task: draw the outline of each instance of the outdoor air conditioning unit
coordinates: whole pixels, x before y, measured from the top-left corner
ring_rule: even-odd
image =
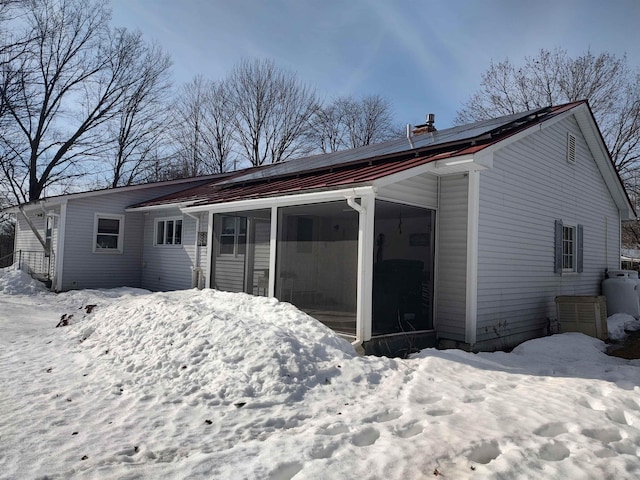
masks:
[[[571,332],[578,332],[604,340],[608,339],[607,318],[606,301],[604,296],[556,296],[557,315],[559,324],[560,333]]]

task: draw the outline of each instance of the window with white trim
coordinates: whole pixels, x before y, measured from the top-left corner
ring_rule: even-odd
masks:
[[[159,218],[155,220],[155,229],[154,246],[165,246],[182,245],[182,217],[174,217],[172,218]]]
[[[93,252],[98,253],[123,253],[123,248],[124,220],[124,215],[104,214],[96,213],[94,219],[94,235]]]
[[[246,250],[247,221],[246,217],[230,216],[221,216],[221,227],[220,231],[218,255],[244,255]]]

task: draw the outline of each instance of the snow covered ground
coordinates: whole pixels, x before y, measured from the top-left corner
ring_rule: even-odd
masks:
[[[640,360],[627,361],[606,355],[604,342],[579,334],[564,334],[527,342],[510,353],[471,354],[455,350],[425,350],[408,360],[356,356],[350,344],[290,305],[275,300],[209,290],[154,293],[132,289],[69,292],[57,295],[44,291],[20,272],[0,271],[0,479],[42,478],[349,479],[491,478],[640,479]],[[611,317],[612,334],[622,336],[624,328],[639,327],[630,316]],[[69,326],[54,328],[64,314]]]

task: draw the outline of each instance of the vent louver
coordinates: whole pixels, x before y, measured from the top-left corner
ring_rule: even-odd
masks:
[[[576,137],[570,133],[568,133],[567,142],[567,161],[570,163],[575,163],[576,161]]]

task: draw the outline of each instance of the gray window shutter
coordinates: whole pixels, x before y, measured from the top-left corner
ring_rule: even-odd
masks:
[[[579,273],[583,272],[583,225],[579,224],[576,230],[577,235],[576,244],[577,242],[576,248],[576,252],[577,256],[576,261],[576,268]]]
[[[562,274],[562,244],[563,222],[560,220],[555,220],[554,253],[555,253],[554,268],[554,272],[557,273]]]

